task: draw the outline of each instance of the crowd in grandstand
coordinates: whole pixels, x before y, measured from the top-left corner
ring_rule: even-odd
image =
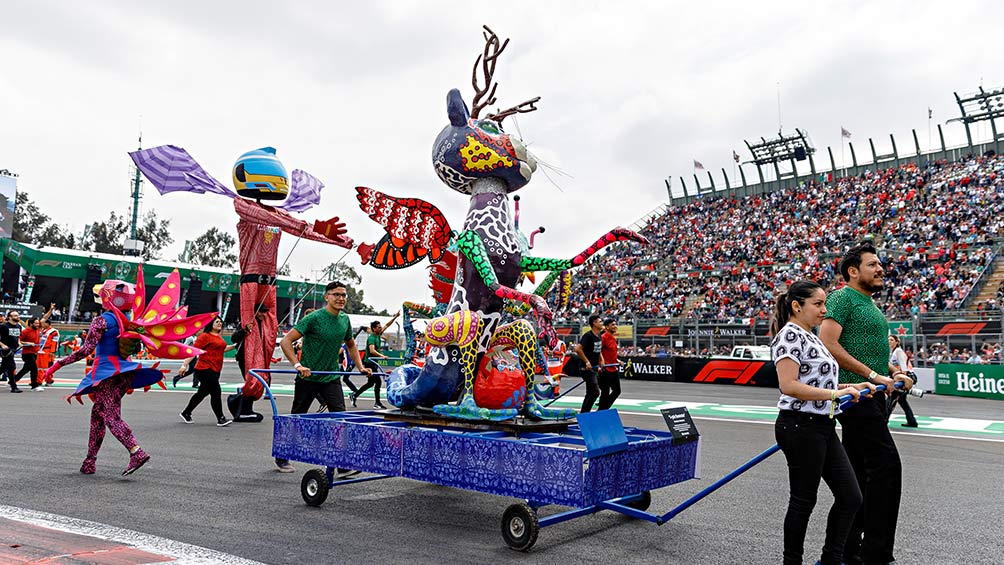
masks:
[[[890,318],[963,308],[1000,309],[1004,286],[995,298],[978,306],[967,302],[974,285],[994,258],[992,242],[1004,236],[1004,157],[972,157],[953,163],[939,161],[921,167],[911,164],[823,182],[813,182],[763,195],[702,198],[682,206],[670,207],[650,220],[640,231],[652,244],[614,247],[576,272],[570,307],[564,312],[569,320],[584,310],[597,310],[613,316],[661,319],[683,316],[706,319],[766,319],[773,308],[774,292],[796,279],[809,277],[832,289],[842,283],[835,267],[838,254],[846,247],[866,237],[874,237],[884,256],[887,288],[875,298]]]

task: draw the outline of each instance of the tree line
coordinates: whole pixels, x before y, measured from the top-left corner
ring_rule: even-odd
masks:
[[[82,237],[71,232],[69,228],[58,224],[38,207],[23,190],[17,193],[12,239],[18,242],[41,246],[89,251],[118,255],[124,254],[124,241],[131,228],[130,214],[111,211],[107,219],[91,223]],[[193,264],[228,269],[237,269],[237,242],[235,237],[212,226],[207,231],[188,243],[177,260]],[[170,231],[170,220],[158,217],[155,211],[145,212],[137,224],[137,238],[145,243],[141,256],[143,260],[160,259],[162,250],[174,241]],[[353,314],[387,315],[386,309],[379,312],[364,302],[364,291],[360,289],[362,278],[351,266],[333,263],[323,270],[328,280],[340,280],[347,284],[348,298],[345,312]],[[289,264],[280,269],[279,274],[290,276]]]

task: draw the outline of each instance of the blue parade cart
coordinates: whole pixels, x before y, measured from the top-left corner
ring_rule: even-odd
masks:
[[[500,530],[507,545],[514,550],[527,551],[536,543],[539,529],[606,509],[661,525],[780,450],[777,443],[664,514],[648,513],[652,490],[699,477],[699,440],[686,412],[667,417],[670,432],[623,427],[614,409],[578,415],[578,424],[560,430],[538,431],[531,425],[490,423],[436,422],[397,420],[392,412],[349,412],[279,415],[270,392],[274,417],[273,456],[323,466],[306,472],[301,482],[301,494],[307,505],[322,505],[331,487],[396,477],[523,499],[505,509]],[[373,476],[335,480],[336,468],[367,472]],[[539,518],[536,510],[547,505],[569,506],[573,509]],[[295,373],[291,371],[248,371],[268,387],[258,373]],[[842,409],[850,405],[851,395],[839,396]]]
[[[678,441],[671,432],[622,427],[616,410],[597,412],[581,416],[578,424],[564,424],[561,431],[535,432],[533,427],[498,429],[498,423],[420,423],[388,419],[389,414],[367,411],[278,415],[273,398],[273,456],[324,467],[307,471],[301,482],[301,493],[306,504],[321,506],[332,487],[397,477],[522,499],[504,510],[501,531],[509,548],[526,551],[535,544],[540,528],[607,509],[638,518],[661,518],[645,512],[651,501],[651,491],[699,476],[699,441]],[[547,505],[571,506],[573,510],[539,518],[536,510]],[[374,475],[336,480],[336,469],[353,469]]]

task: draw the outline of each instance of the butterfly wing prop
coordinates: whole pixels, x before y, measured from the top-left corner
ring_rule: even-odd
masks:
[[[364,263],[383,269],[397,269],[415,264],[428,255],[432,262],[438,262],[451,242],[452,231],[443,213],[432,204],[418,198],[396,198],[366,187],[357,187],[357,199],[362,210],[385,229],[387,235],[376,244],[361,244],[358,250]]]

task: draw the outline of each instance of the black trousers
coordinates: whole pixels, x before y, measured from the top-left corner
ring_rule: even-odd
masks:
[[[620,374],[616,371],[601,371],[598,376],[598,385],[601,391],[599,399],[598,410],[603,410],[610,409],[615,401],[619,396],[621,392],[620,381]]]
[[[330,382],[320,382],[307,380],[297,377],[294,382],[294,394],[291,414],[303,414],[308,412],[312,403],[315,398],[322,399],[329,412],[341,412],[345,411],[344,397],[340,379],[336,379]]]
[[[380,403],[380,394],[382,379],[379,375],[371,375],[365,384],[355,390],[353,394],[358,398],[365,391],[372,387],[374,391],[375,401],[376,403]],[[364,367],[370,368],[373,372],[381,372],[382,370],[374,361],[364,360]]]
[[[781,410],[775,424],[775,438],[787,460],[789,472],[790,496],[784,523],[784,539],[783,564],[802,564],[807,527],[816,502],[820,479],[826,482],[834,497],[834,502],[828,514],[825,539],[820,560],[825,565],[843,563],[844,547],[856,513],[862,503],[862,497],[853,468],[835,432],[835,421],[826,416]]]
[[[894,544],[902,487],[902,467],[897,448],[887,426],[888,415],[885,393],[878,393],[874,397],[862,398],[858,405],[853,405],[838,417],[842,427],[843,446],[854,469],[863,497],[863,504],[856,515],[846,546],[845,555],[849,558],[857,555],[862,561],[884,563],[894,561]]]
[[[15,389],[17,388],[14,376],[16,370],[16,366],[13,353],[0,357],[0,374],[6,377],[11,389]]]
[[[341,379],[336,379],[330,382],[320,382],[304,380],[298,376],[294,382],[294,393],[291,414],[303,414],[308,413],[312,402],[316,398],[322,401],[326,405],[329,412],[341,412],[345,411],[344,397],[341,385]],[[276,463],[285,463],[289,460],[279,458],[275,458]]]
[[[585,381],[586,387],[586,393],[580,409],[580,413],[586,413],[591,411],[593,405],[600,395],[597,371],[594,369],[586,370],[583,366],[576,376],[580,376]]]
[[[210,400],[211,407],[217,419],[218,420],[224,416],[222,406],[220,379],[220,372],[202,369],[195,369],[194,372],[195,377],[198,381],[198,390],[193,395],[183,413],[190,415],[195,408],[208,396]]]
[[[21,369],[14,377],[12,383],[12,387],[23,377],[26,372],[29,375],[31,388],[37,388],[38,384],[37,354],[27,353],[23,353],[21,354],[23,365]],[[13,364],[13,359],[11,361]]]
[[[913,411],[907,400],[908,396],[908,393],[897,390],[892,393],[891,401],[889,401],[888,414],[890,417],[897,404],[903,408],[908,426],[917,427],[918,424]]]

